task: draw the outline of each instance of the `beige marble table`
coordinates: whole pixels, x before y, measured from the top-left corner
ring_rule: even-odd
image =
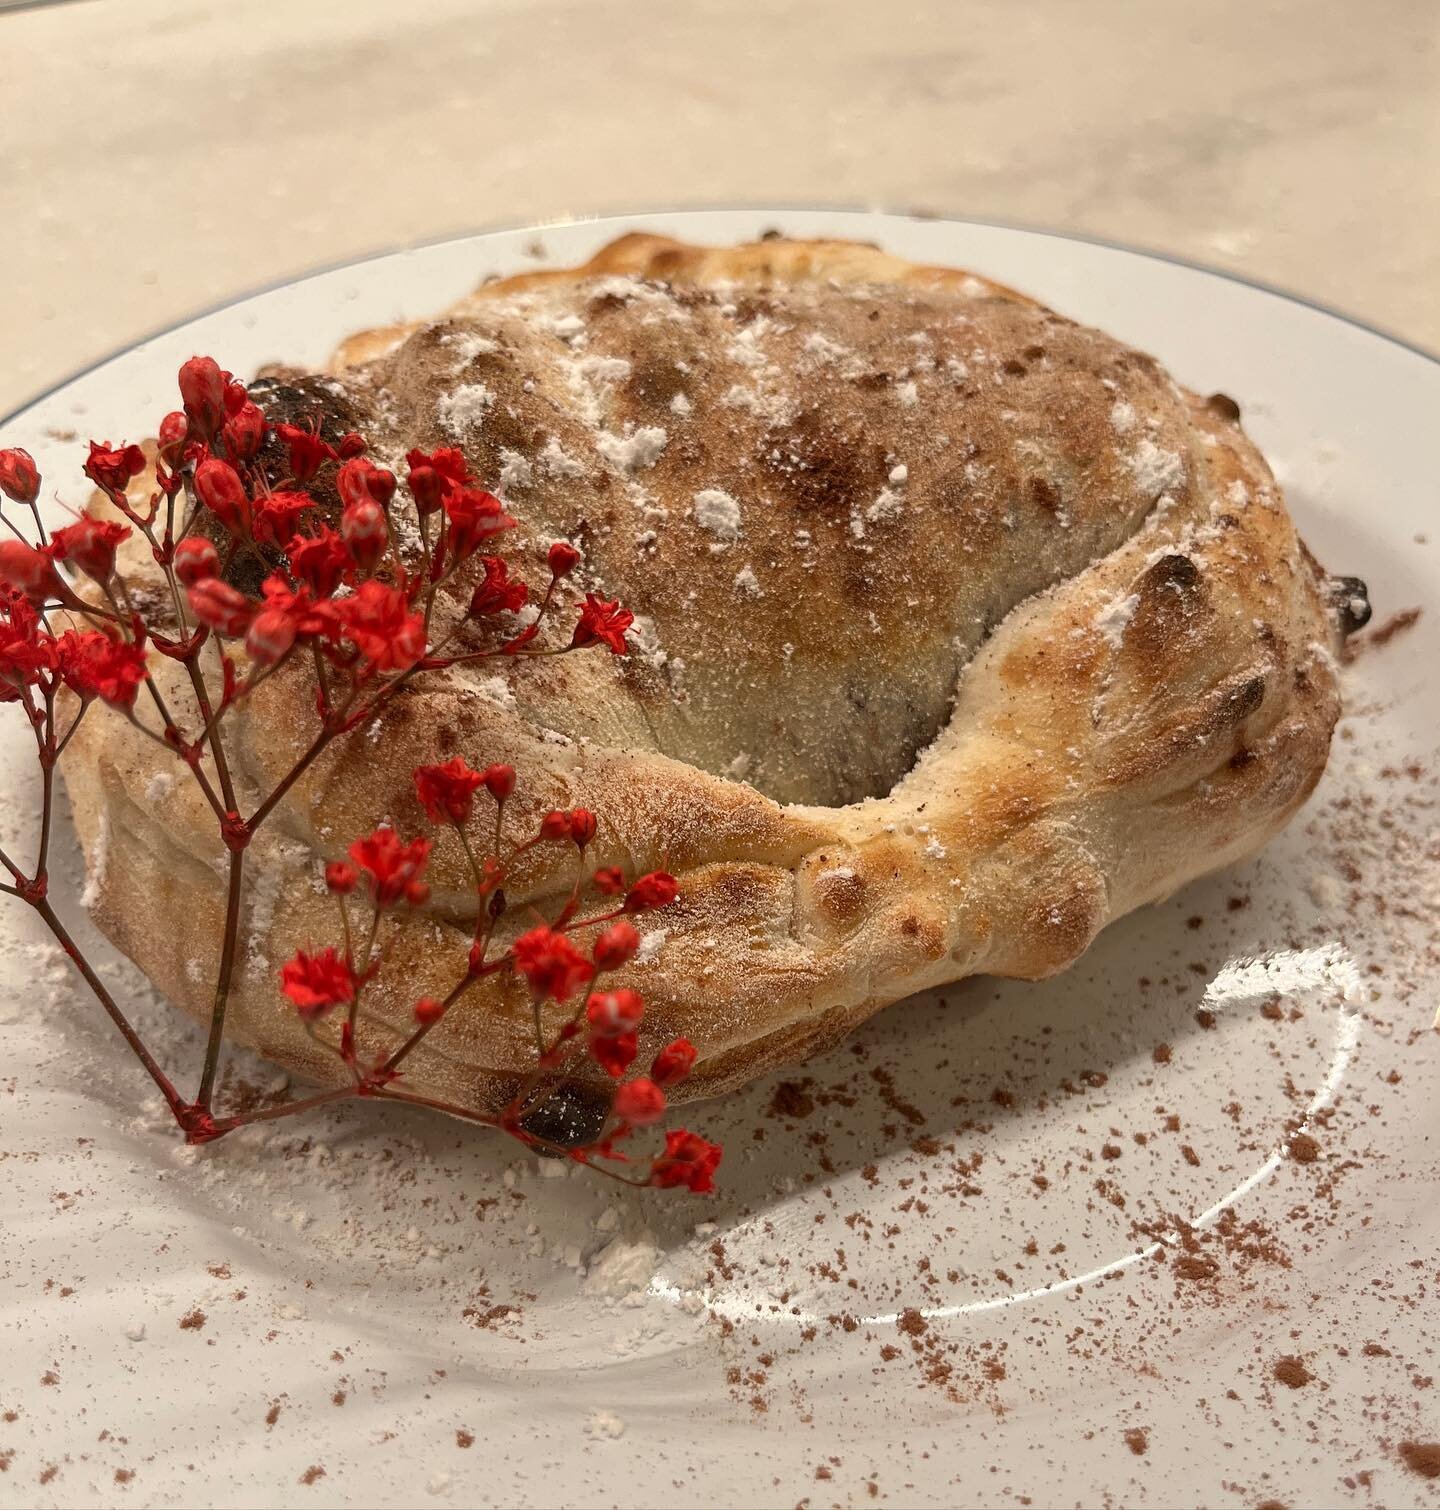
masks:
[[[1012,220],[1115,238],[1218,264],[1340,307],[1429,347],[1440,348],[1440,13],[1436,0],[1023,0],[421,0],[320,0],[182,5],[176,0],[86,0],[0,12],[0,329],[0,413],[122,343],[234,293],[323,264],[452,232],[594,212],[721,203],[848,204]]]

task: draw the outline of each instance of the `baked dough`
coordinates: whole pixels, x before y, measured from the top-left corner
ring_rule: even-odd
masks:
[[[277,968],[297,947],[335,942],[336,920],[319,868],[380,819],[422,833],[411,768],[453,754],[517,767],[516,831],[551,807],[585,805],[600,815],[592,862],[678,874],[681,901],[650,919],[642,955],[623,976],[648,1002],[643,1051],[685,1034],[701,1055],[683,1096],[721,1092],[828,1045],[888,1002],[980,972],[1037,980],[1072,963],[1106,923],[1262,846],[1302,803],[1322,772],[1337,711],[1338,591],[1300,543],[1275,480],[1226,400],[1181,389],[1154,360],[982,277],[907,263],[860,244],[774,240],[719,250],[631,234],[577,269],[490,281],[436,322],[356,334],[321,376],[275,370],[255,390],[272,419],[319,415],[331,436],[358,427],[403,479],[406,448],[458,444],[522,522],[506,549],[523,569],[561,536],[585,553],[573,588],[621,598],[639,614],[628,659],[597,652],[524,663],[492,661],[428,677],[394,705],[383,740],[359,730],[297,786],[254,845],[230,1035],[304,1076],[330,1082],[338,1072],[277,991]],[[88,718],[64,764],[98,924],[174,1002],[205,1021],[220,939],[225,855],[195,786],[117,718]],[[493,1113],[533,1058],[524,982],[497,978],[448,1017],[406,1064],[410,1090]],[[389,964],[367,996],[375,1036],[397,1043],[419,994],[442,995],[459,973],[475,906],[454,835],[438,835],[428,907],[390,923]],[[312,687],[299,667],[266,683],[230,731],[239,781],[257,798],[288,770],[313,732]],[[507,892],[516,929],[572,881],[573,850],[546,845],[529,854]],[[459,582],[436,616],[441,627],[463,610],[473,583]]]

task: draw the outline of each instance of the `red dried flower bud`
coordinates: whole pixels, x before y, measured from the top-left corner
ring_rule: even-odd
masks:
[[[73,598],[61,580],[49,554],[18,539],[0,539],[0,581],[24,596],[31,604],[38,608],[51,598]]]
[[[449,490],[443,501],[448,521],[447,538],[449,551],[456,561],[464,561],[474,554],[482,541],[498,532],[515,526],[515,520],[506,513],[499,499],[485,490],[467,487]]]
[[[175,550],[173,563],[176,574],[183,584],[191,586],[218,575],[220,568],[219,555],[213,543],[203,537],[191,536],[180,541]]]
[[[279,608],[264,608],[254,617],[246,634],[245,649],[252,661],[261,666],[274,665],[290,651],[296,641],[297,627],[293,618]]]
[[[628,650],[624,635],[633,623],[634,615],[616,601],[607,601],[592,593],[587,593],[571,642],[573,647],[581,648],[594,644],[604,643],[615,655],[625,654]]]
[[[327,524],[313,527],[311,534],[293,538],[287,548],[287,555],[293,575],[318,598],[329,598],[355,567],[349,551],[340,537]]]
[[[425,517],[437,512],[442,506],[445,484],[439,473],[429,466],[413,467],[408,474],[408,484],[419,515]]]
[[[415,501],[415,512],[428,516],[438,512],[445,499],[445,479],[432,467],[414,467],[409,478],[411,485],[411,496]]]
[[[368,475],[368,486],[371,493],[383,507],[388,507],[394,496],[397,486],[397,480],[393,472],[387,469],[372,466]]]
[[[483,773],[483,782],[489,792],[497,801],[502,802],[510,796],[516,784],[516,772],[512,766],[505,764],[491,764]]]
[[[337,453],[341,459],[346,460],[362,455],[368,449],[368,443],[364,437],[358,433],[353,431],[347,433],[342,437],[337,446]]]
[[[0,702],[13,701],[20,689],[35,685],[41,673],[55,668],[58,658],[57,643],[43,629],[37,611],[22,597],[10,591],[0,591]]]
[[[453,448],[439,448],[431,454],[414,448],[408,452],[406,459],[409,470],[408,482],[419,513],[426,516],[442,507],[445,494],[453,488],[462,488],[470,482],[470,474],[462,452]]]
[[[264,438],[264,417],[258,406],[247,397],[244,403],[224,424],[222,434],[225,443],[232,455],[243,461],[250,461],[258,454]]]
[[[342,503],[348,507],[367,502],[374,502],[383,508],[391,502],[396,486],[395,474],[378,467],[362,456],[355,456],[341,466],[336,476],[336,486]]]
[[[678,883],[675,877],[664,871],[654,871],[638,878],[630,888],[625,899],[624,910],[629,913],[638,913],[664,907],[674,901],[678,893]]]
[[[185,413],[194,431],[202,438],[208,440],[215,434],[223,421],[225,412],[226,376],[212,358],[196,356],[184,363],[179,371],[179,388]]]
[[[482,617],[505,611],[517,611],[528,599],[528,586],[522,581],[510,578],[508,563],[502,558],[487,556],[481,558],[485,579],[475,588],[470,605],[470,614],[474,617]]]
[[[638,1035],[632,1032],[612,1036],[591,1036],[588,1045],[588,1050],[592,1058],[614,1078],[620,1079],[638,1055]]]
[[[200,461],[194,475],[195,492],[201,504],[213,513],[231,534],[241,534],[248,532],[250,521],[250,502],[239,474],[228,462],[212,456]]]
[[[112,448],[107,441],[99,443],[90,440],[88,457],[84,467],[85,474],[101,489],[113,495],[123,495],[131,479],[145,469],[145,459],[140,447],[132,444]]]
[[[612,1037],[636,1032],[641,1022],[644,1010],[642,997],[635,991],[623,988],[611,991],[594,993],[587,1004],[586,1015],[592,1034],[601,1037]]]
[[[622,919],[602,931],[595,940],[592,951],[597,966],[605,971],[618,969],[633,957],[639,947],[640,937],[633,925]]]
[[[125,708],[133,707],[138,689],[147,674],[143,644],[126,642],[101,631],[66,631],[57,645],[60,672],[67,685],[85,702],[97,697],[114,706]]]
[[[83,517],[72,524],[56,530],[52,534],[50,552],[55,560],[70,561],[80,570],[100,584],[107,583],[114,573],[118,546],[131,535],[130,529],[115,522]]]
[[[234,418],[249,400],[248,389],[244,383],[232,379],[229,373],[221,373],[226,380],[224,395],[224,411],[227,419]]]
[[[289,625],[296,640],[333,640],[338,637],[339,628],[333,603],[323,600],[316,602],[306,588],[292,589],[284,573],[274,572],[262,584],[262,593],[265,600],[263,612],[276,614]]]
[[[418,882],[427,862],[431,846],[428,840],[421,838],[403,842],[392,828],[382,827],[351,844],[348,853],[357,866],[368,875],[372,897],[378,907],[392,906],[408,895],[410,888]]]
[[[258,543],[287,547],[294,538],[301,513],[314,506],[314,500],[308,493],[292,490],[282,490],[262,495],[256,499],[253,522],[253,535]]]
[[[159,457],[168,466],[175,467],[181,459],[188,440],[188,422],[182,411],[172,411],[161,420],[157,435]]]
[[[678,1083],[688,1077],[698,1057],[696,1048],[688,1039],[679,1038],[664,1046],[655,1057],[650,1070],[651,1077],[658,1085],[667,1086]]]
[[[656,1083],[646,1077],[639,1077],[618,1087],[612,1107],[614,1114],[623,1121],[635,1126],[650,1125],[660,1120],[665,1114],[667,1102],[664,1093]]]
[[[22,448],[0,449],[0,491],[15,502],[27,505],[34,503],[38,497],[40,486],[40,477],[32,457]]]
[[[666,1149],[653,1161],[649,1183],[658,1188],[688,1187],[693,1193],[707,1193],[714,1189],[713,1175],[722,1158],[722,1148],[683,1128],[666,1132]]]
[[[246,633],[256,606],[239,591],[217,577],[209,577],[189,587],[187,594],[191,609],[198,621],[224,636],[235,637]]]
[[[619,895],[625,891],[625,879],[622,871],[618,866],[601,867],[595,871],[592,878],[598,889],[606,895]]]
[[[331,893],[339,895],[347,895],[353,891],[358,883],[358,871],[352,866],[342,861],[333,861],[326,864],[324,873],[326,886]]]
[[[565,1001],[593,978],[594,968],[564,934],[542,925],[516,938],[511,950],[512,960],[517,971],[526,977],[532,991],[538,997],[552,997],[558,1002]]]
[[[355,982],[349,963],[331,947],[318,953],[309,954],[301,950],[281,968],[281,988],[305,1020],[312,1021],[324,1016],[337,1005],[348,1005],[355,997]]]
[[[563,577],[572,572],[582,559],[580,551],[567,541],[556,541],[547,551],[547,563],[553,576],[557,578]]]
[[[422,881],[411,881],[405,889],[405,901],[412,906],[422,906],[429,898],[431,889],[428,884]]]
[[[475,793],[485,782],[485,774],[474,770],[458,755],[445,763],[417,767],[412,773],[417,795],[432,822],[450,821],[458,825],[465,824],[471,815]]]
[[[383,555],[388,543],[388,527],[383,508],[373,499],[367,496],[346,507],[342,516],[341,535],[352,556],[362,571],[372,571]]]
[[[570,813],[570,836],[580,849],[584,849],[594,839],[598,825],[595,814],[587,809],[577,808]]]
[[[297,482],[306,483],[312,480],[326,460],[335,460],[338,453],[314,431],[289,424],[280,424],[275,427],[275,432],[285,446],[291,473]]]
[[[539,829],[539,837],[544,840],[555,841],[569,838],[571,830],[571,814],[566,810],[552,810],[542,819]]]
[[[431,1027],[445,1015],[446,1008],[443,1002],[436,998],[427,996],[419,999],[414,1008],[415,1023],[423,1027]]]
[[[335,609],[344,633],[362,654],[365,673],[408,669],[425,653],[426,641],[423,615],[412,612],[404,592],[372,579],[363,581],[353,596],[335,602]]]

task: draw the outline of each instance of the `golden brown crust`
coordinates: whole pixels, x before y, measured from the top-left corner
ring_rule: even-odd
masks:
[[[329,940],[332,907],[316,889],[318,863],[382,817],[417,828],[411,767],[453,753],[514,763],[522,774],[520,821],[554,805],[585,804],[601,814],[597,860],[679,873],[683,900],[653,923],[658,948],[627,977],[646,996],[651,1040],[687,1034],[702,1050],[691,1094],[725,1089],[811,1051],[901,995],[980,971],[1035,978],[1068,965],[1108,921],[1260,846],[1284,823],[1320,776],[1337,710],[1333,626],[1319,573],[1301,547],[1267,467],[1227,409],[1180,390],[1152,360],[1000,286],[956,270],[919,268],[852,243],[774,241],[712,251],[636,234],[607,247],[585,267],[491,282],[434,324],[356,335],[336,353],[332,387],[388,460],[413,445],[461,443],[478,474],[502,481],[524,559],[561,534],[583,546],[587,585],[646,613],[635,657],[568,656],[497,677],[453,675],[401,700],[377,758],[360,734],[297,787],[259,847],[233,1036],[318,1079],[333,1075],[275,992],[274,968],[299,945]],[[101,924],[177,1003],[203,1018],[221,891],[212,821],[181,783],[157,792],[151,748],[87,723],[66,767]],[[497,983],[447,1020],[411,1063],[414,1089],[487,1110],[529,1060],[528,1005],[517,985]],[[442,838],[427,915],[397,923],[376,1012],[399,1030],[417,994],[450,984],[470,926],[462,856]],[[238,725],[237,767],[258,793],[283,774],[303,742],[311,691],[299,674],[273,679]],[[515,913],[569,885],[558,859],[538,850],[510,894]]]

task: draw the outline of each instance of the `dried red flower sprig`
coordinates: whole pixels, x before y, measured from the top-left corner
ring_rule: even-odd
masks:
[[[451,991],[417,1001],[410,1033],[388,1049],[361,1044],[361,1003],[384,969],[386,917],[397,909],[425,905],[432,840],[377,827],[324,868],[344,942],[300,950],[280,970],[279,988],[308,1030],[346,1066],[341,1087],[254,1111],[217,1116],[214,1097],[237,948],[244,869],[253,835],[324,750],[362,725],[381,728],[393,695],[422,674],[490,656],[526,657],[599,647],[624,655],[630,611],[587,591],[568,642],[546,650],[535,643],[581,553],[563,540],[546,551],[549,582],[522,628],[501,627],[531,602],[531,589],[501,556],[483,554],[466,621],[491,639],[482,649],[457,647],[458,626],[437,646],[429,634],[437,592],[515,523],[498,497],[477,484],[461,451],[408,452],[406,485],[371,460],[362,435],[325,440],[318,425],[271,424],[246,388],[208,357],[194,357],[179,372],[181,406],[158,425],[154,489],[138,503],[130,493],[148,464],[140,446],[91,442],[84,472],[126,522],[82,516],[47,536],[38,508],[41,476],[26,451],[0,449],[0,493],[30,512],[28,532],[0,508],[12,538],[0,541],[0,700],[21,708],[34,734],[43,790],[37,860],[29,873],[0,849],[1,888],[39,913],[153,1080],[190,1143],[208,1142],[244,1126],[349,1097],[410,1101],[499,1127],[529,1146],[579,1161],[633,1162],[620,1145],[665,1115],[667,1090],[689,1075],[697,1052],[684,1038],[661,1047],[645,1075],[633,1076],[645,1006],[638,993],[603,981],[633,958],[641,940],[629,917],[671,904],[677,882],[660,870],[627,882],[620,869],[585,864],[599,821],[586,809],[549,812],[527,838],[507,836],[504,818],[517,773],[504,763],[475,768],[459,757],[414,770],[416,795],[428,818],[458,836],[477,897],[475,931]],[[210,807],[230,857],[225,926],[204,1063],[194,1099],[182,1097],[64,927],[48,896],[56,762],[94,707],[109,707],[186,766]],[[535,1061],[507,1108],[493,1118],[407,1091],[403,1063],[478,981],[505,970],[525,979],[533,1002]],[[315,680],[315,734],[295,764],[247,814],[241,813],[226,754],[227,717],[264,681],[301,656]],[[557,912],[497,947],[508,877],[521,854],[550,843],[575,847],[576,880]],[[578,1147],[540,1133],[545,1103],[590,1061],[615,1085],[603,1126]],[[640,1179],[605,1171],[630,1183],[709,1191],[721,1150],[692,1132],[672,1129]],[[119,549],[138,530],[169,589],[163,608],[143,612],[117,564]],[[194,698],[185,723],[162,695],[150,668],[153,654],[183,666]],[[396,510],[413,507],[419,549],[408,560],[396,546]],[[228,580],[231,566],[261,562],[267,571],[254,598]],[[341,503],[338,522],[325,518],[314,487],[329,484]],[[482,790],[494,806],[476,842],[473,810]],[[612,902],[582,917],[581,900],[591,889]],[[86,579],[83,592],[65,581],[56,563]],[[57,632],[51,616],[63,609],[70,623]]]

